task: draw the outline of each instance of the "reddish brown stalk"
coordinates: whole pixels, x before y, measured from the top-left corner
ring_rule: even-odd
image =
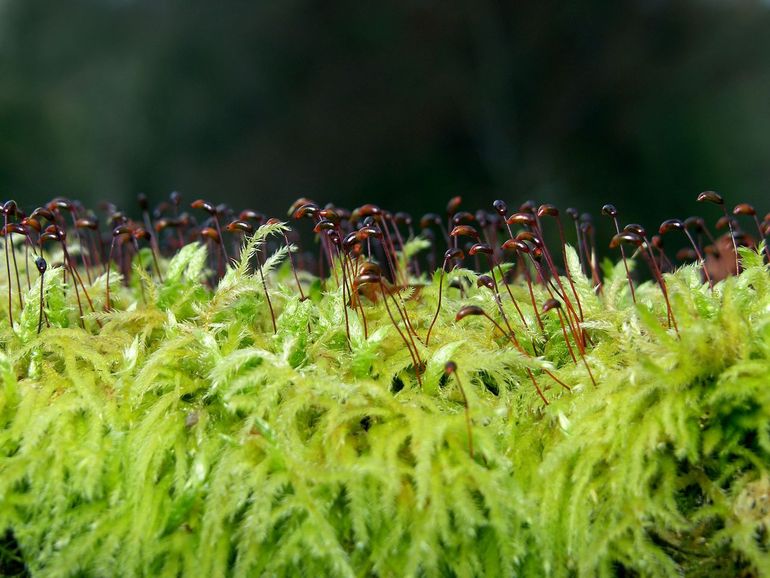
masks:
[[[25,271],[27,280],[28,290],[31,290],[31,283],[29,275],[29,251],[28,251],[31,241],[26,227],[21,224],[15,223],[9,223],[4,229],[3,233],[9,241],[13,250],[12,238],[14,233],[20,235],[24,238],[25,258]],[[36,253],[33,245],[33,252]]]
[[[682,222],[687,230],[692,229],[696,231],[696,235],[695,239],[699,249],[703,253],[705,252],[703,246],[701,233],[706,232],[705,227],[705,223],[703,219],[699,217],[689,217]],[[709,231],[708,235],[709,239],[712,239]]]
[[[581,237],[587,262],[588,262],[596,292],[601,294],[602,290],[602,283],[595,260],[595,253],[593,245],[593,236],[594,230],[590,214],[584,213],[581,217],[580,227]]]
[[[738,254],[736,240],[731,220],[726,209],[722,196],[713,191],[704,191],[698,195],[696,200],[699,202],[708,202],[719,205],[722,209],[725,218],[726,218],[733,247],[734,253],[736,275],[740,273],[739,255]]]
[[[622,233],[614,236],[609,246],[613,248],[622,243],[628,243],[637,247],[646,256],[656,280],[658,283],[665,300],[667,308],[667,315],[669,327],[673,326],[678,336],[679,335],[678,328],[668,296],[667,287],[661,272],[658,266],[650,244],[646,236],[646,231],[641,225],[635,224],[628,224],[624,229]]]
[[[662,274],[664,265],[670,270],[674,268],[673,264],[666,254],[664,248],[662,237],[659,235],[654,235],[651,239],[651,243],[654,248],[658,250],[660,262],[659,268]]]
[[[469,305],[461,308],[456,315],[456,321],[459,321],[465,317],[471,315],[475,316],[480,315],[485,317],[505,336],[509,339],[520,353],[526,357],[531,357],[522,347],[513,333],[509,334],[491,317],[481,308],[477,306]],[[548,402],[534,377],[532,371],[526,366],[526,370],[535,387],[538,394],[546,406]],[[569,392],[571,388],[560,380],[551,372],[547,369],[543,368],[544,373],[545,373]]]
[[[436,311],[429,327],[426,337],[426,345],[428,347],[431,333],[440,311],[442,300],[442,293],[444,276],[447,263],[451,260],[457,257],[462,258],[463,252],[459,249],[448,249],[445,253],[444,260],[442,264],[440,276],[438,301]]]
[[[701,217],[690,217],[684,221],[685,227],[689,228],[694,227],[698,233],[704,233],[712,245],[716,245],[717,241],[713,236],[705,222],[705,220]]]
[[[452,221],[454,216],[462,202],[462,198],[459,196],[455,196],[449,200],[446,208],[447,220],[447,225],[446,230],[448,231],[452,229]],[[453,242],[452,247],[454,248],[458,248],[458,239],[450,236]]]
[[[38,256],[35,248],[36,242],[32,236],[31,231],[35,232],[36,238],[41,233],[42,227],[40,223],[37,219],[31,217],[22,218],[21,224],[24,230],[27,240],[27,242],[32,249],[34,255]]]
[[[60,231],[59,236],[59,240],[61,244],[65,262],[68,263],[70,269],[73,277],[74,284],[76,291],[76,295],[78,294],[77,285],[80,284],[84,295],[92,312],[95,312],[95,308],[82,279],[77,269],[77,263],[70,255],[66,246],[66,234],[64,231]],[[101,327],[100,321],[96,318],[96,323]],[[82,316],[82,310],[81,312],[81,318]]]
[[[10,269],[10,263],[8,246],[10,242],[9,237],[4,237],[4,245],[6,265],[8,288],[8,311],[10,327],[13,328],[12,303],[12,281]],[[7,216],[4,212],[5,222],[5,226],[3,232],[7,226]]]
[[[563,262],[566,276],[571,287],[572,293],[576,300],[581,322],[584,318],[584,316],[581,303],[568,265],[565,236],[558,209],[553,205],[549,204],[545,204],[538,207],[537,215],[540,219],[544,216],[554,217],[556,221],[560,239],[562,251]]]
[[[421,235],[430,242],[430,252],[428,258],[428,266],[430,271],[433,271],[436,267],[436,250],[437,244],[435,234],[433,230],[430,227],[441,222],[440,217],[433,213],[428,213],[421,218],[419,223],[421,230]],[[447,246],[449,244],[447,235]]]
[[[28,231],[23,225],[26,216],[23,212],[19,211],[17,216],[20,220],[22,224],[16,223],[12,223],[13,228],[13,232],[22,235],[24,238],[24,271],[27,284],[27,291],[31,290],[30,268],[29,259],[29,248],[30,244]]]
[[[540,262],[544,255],[542,249],[543,243],[534,233],[527,231],[522,231],[516,236],[516,240],[523,243],[529,249],[525,242],[531,242],[535,248],[527,251],[531,261],[550,296],[553,298],[555,294],[564,300],[567,305],[568,311],[572,313],[567,316],[571,332],[579,348],[584,352],[585,344],[581,338],[582,334],[579,331],[579,320],[568,299],[564,298],[564,287],[557,281],[558,287],[554,284],[552,279],[549,279]]]
[[[78,220],[77,211],[74,205],[71,205],[69,211],[76,233],[79,246],[81,261],[86,272],[86,276],[90,286],[93,284],[91,273],[92,264],[88,249],[87,244],[81,231],[81,228],[77,226]]]
[[[521,266],[525,273],[525,279],[527,284],[531,302],[540,330],[544,331],[544,326],[542,322],[535,297],[531,277],[528,268],[521,253],[528,254],[530,250],[528,245],[522,241],[514,239],[510,239],[503,243],[501,247],[503,251],[512,251],[516,256]]]
[[[104,311],[111,311],[110,290],[110,278],[111,266],[115,245],[119,237],[126,237],[131,234],[130,228],[124,225],[119,225],[113,229],[110,249],[107,261],[106,292]]]
[[[139,253],[138,240],[150,241],[150,249],[154,265],[154,268],[160,282],[163,282],[159,265],[158,257],[156,253],[156,248],[157,244],[153,242],[154,236],[147,230],[141,227],[138,227],[133,230],[133,236],[136,246],[138,255]],[[143,267],[140,259],[140,267]]]
[[[70,215],[73,225],[76,229],[76,233],[79,246],[80,259],[86,273],[90,285],[92,281],[90,270],[90,260],[87,254],[86,248],[82,238],[80,230],[77,226],[77,208],[74,202],[64,198],[59,197],[48,203],[47,207],[58,218],[56,222],[63,232],[66,228],[62,211],[67,211]]]
[[[403,311],[399,306],[398,302],[390,291],[390,296],[399,314],[407,329],[407,335],[414,349],[416,357],[420,363],[420,367],[423,367],[424,365],[419,355],[417,346],[414,340],[412,328],[405,305]],[[398,288],[394,287],[396,293]],[[381,279],[381,286],[383,283]]]
[[[322,289],[325,285],[323,271],[323,260],[326,258],[330,272],[334,276],[336,284],[339,285],[336,269],[333,264],[333,259],[329,245],[325,236],[319,234],[319,257],[318,261],[319,275],[322,285]],[[322,219],[320,215],[320,208],[315,204],[310,202],[299,206],[293,213],[294,219],[309,218],[314,222],[314,233],[317,225]],[[295,205],[299,202],[298,200]]]
[[[497,287],[497,285],[493,277],[489,275],[480,275],[477,279],[477,287],[481,287],[484,286],[492,292],[495,303],[502,318],[507,328],[509,333],[513,334],[514,333],[503,307]]]
[[[75,223],[75,227],[79,230],[84,229],[84,235],[88,241],[89,246],[88,249],[91,259],[95,267],[102,267],[102,261],[93,236],[98,236],[98,224],[94,219],[84,218],[78,218]]]
[[[45,233],[40,238],[41,244],[47,240],[58,241],[61,245],[64,259],[65,267],[69,269],[71,273],[80,315],[80,324],[85,329],[84,315],[78,287],[79,282],[86,298],[92,311],[96,311],[77,270],[77,265],[71,257],[66,246],[66,232],[56,225],[52,225],[47,228]],[[101,323],[97,320],[97,324],[101,327]]]
[[[40,285],[39,308],[39,320],[37,334],[41,332],[44,313],[44,276],[47,269],[47,264],[44,258],[38,257],[35,262],[35,263],[40,275]],[[46,325],[50,327],[47,316],[46,314]]]
[[[220,240],[219,244],[222,255],[224,259],[225,266],[229,263],[229,259],[225,245],[222,241],[222,233],[218,217],[219,212],[214,205],[202,199],[199,199],[190,204],[193,209],[202,209],[210,215],[214,223],[216,232],[218,235]],[[220,278],[223,274],[220,268]]]
[[[152,253],[156,271],[159,281],[163,283],[162,275],[158,263],[157,255],[161,252],[156,237],[150,234],[153,228],[149,212],[149,204],[146,195],[142,194],[138,194],[138,202],[142,214],[144,229],[146,236],[142,238],[149,241]],[[140,231],[143,229],[136,229]]]
[[[392,225],[402,253],[405,251],[405,244],[398,227],[399,224],[407,225],[409,235],[408,239],[412,239],[414,235],[412,224],[412,218],[408,213],[402,212],[397,212],[393,217]],[[421,271],[418,259],[413,256],[408,261],[412,268],[413,274],[418,277],[421,276]]]
[[[357,268],[350,257],[350,253],[360,246],[360,242],[355,231],[347,234],[342,241],[341,250],[344,258],[343,263],[343,267],[349,266],[351,270],[349,276],[351,280],[350,295],[350,299],[354,309],[358,306],[361,316],[363,324],[365,339],[368,339],[368,330],[366,318],[362,302],[355,288],[354,280],[358,274]]]
[[[380,227],[377,220],[374,220],[372,225],[362,227],[359,231],[359,238],[366,238],[367,242],[373,237],[380,241],[388,263],[392,275],[394,288],[395,292],[398,296],[401,306],[396,305],[405,323],[410,340],[414,337],[419,337],[409,318],[406,304],[401,294],[401,287],[398,282],[398,270],[394,263],[395,255],[392,249],[392,243],[383,242],[383,236],[382,227]],[[362,209],[372,207],[369,205],[365,205]]]
[[[581,353],[585,353],[585,344],[582,333],[579,330],[579,320],[575,311],[571,307],[569,300],[564,298],[564,287],[560,284],[561,290],[554,285],[551,279],[546,280],[545,274],[539,261],[543,257],[542,253],[537,253],[542,242],[530,232],[522,232],[517,235],[517,240],[521,242],[526,238],[535,245],[535,250],[529,250],[528,254],[533,265],[539,272],[541,277],[544,279],[543,284],[550,296],[554,299],[554,294],[563,299],[567,306],[567,311],[571,313],[566,316],[569,327],[576,344]]]
[[[387,226],[384,226],[383,216],[374,217],[373,227],[377,229],[380,233],[376,238],[380,243],[381,248],[385,256],[385,260],[388,266],[393,284],[398,287],[406,286],[407,282],[404,279],[399,266],[394,245]]]
[[[11,246],[11,254],[13,262],[16,281],[17,291],[17,295],[21,309],[23,309],[23,299],[18,269],[16,253],[15,248],[12,241],[12,234],[5,233],[7,234],[7,241]]]
[[[9,259],[9,244],[10,246],[10,253],[13,261],[16,278],[17,292],[18,301],[21,309],[23,309],[23,303],[21,287],[16,258],[15,249],[13,246],[11,236],[6,233],[9,224],[8,220],[9,216],[14,216],[19,212],[15,201],[11,200],[4,203],[2,210],[4,218],[4,223],[3,234],[6,234],[5,240],[5,244],[6,261],[8,280],[9,302],[9,316],[11,320],[11,328],[13,325],[11,310],[12,306],[11,288],[12,284]]]
[[[605,204],[602,208],[602,214],[610,217],[614,223],[616,234],[620,234],[620,229],[617,215],[618,213],[616,208],[610,204]],[[634,284],[633,283],[628,266],[624,248],[622,244],[620,247],[621,254],[633,302],[636,303]]]
[[[713,289],[713,282],[708,272],[708,270],[705,264],[705,260],[694,239],[681,220],[677,219],[668,219],[661,224],[659,230],[660,236],[675,230],[682,231],[687,237],[692,247],[701,266],[702,271],[711,289]]]
[[[541,271],[541,276],[547,288],[549,284],[566,305],[569,324],[577,345],[581,350],[585,350],[585,334],[579,329],[582,316],[578,316],[562,282],[544,238],[538,214],[533,216],[527,213],[521,213],[512,216],[509,221],[524,214],[528,219],[529,223],[521,223],[532,230],[518,233],[516,239],[532,242],[541,253],[544,258],[550,272],[550,279]],[[552,213],[557,209],[549,209],[546,204],[544,214]],[[554,279],[558,288],[553,283]]]
[[[349,295],[352,301],[352,291],[349,290],[347,279],[347,267],[344,253],[342,249],[342,240],[340,237],[338,229],[330,231],[326,232],[332,244],[337,247],[337,253],[339,256],[341,265],[343,282],[342,285],[342,306],[345,320],[346,340],[348,350],[352,352],[350,333],[347,298]]]
[[[181,205],[181,201],[182,197],[180,193],[176,191],[172,191],[169,196],[172,205],[174,210],[174,220],[178,221],[180,217],[179,210]],[[176,231],[177,239],[180,248],[185,245],[184,237],[182,233],[181,227],[175,227]]]
[[[201,240],[205,239],[205,244],[209,250],[212,244],[217,245],[224,245],[223,240],[215,228],[209,227],[202,227],[200,231]],[[208,250],[209,263],[212,269],[216,269],[216,277],[220,279],[224,276],[224,264],[222,260],[222,255],[221,251],[216,251]],[[211,281],[212,288],[216,283],[216,278]],[[215,257],[217,261],[213,261]]]
[[[571,346],[563,319],[560,310],[561,305],[557,299],[548,299],[544,304],[542,308],[543,312],[546,313],[555,308],[559,309],[559,318],[564,340],[571,358],[576,365],[577,363],[577,359]]]
[[[525,328],[527,328],[528,324],[518,304],[511,291],[509,286],[505,281],[504,273],[499,263],[496,263],[494,256],[494,252],[490,245],[483,243],[476,243],[469,249],[469,254],[474,255],[478,253],[482,253],[486,255],[490,266],[490,270],[494,269],[496,264],[501,280],[501,282],[505,287],[514,306],[518,313]],[[491,278],[494,284],[495,294],[499,296],[498,284],[493,274],[492,273]]]
[[[474,459],[474,455],[472,431],[472,424],[470,416],[468,400],[463,387],[457,369],[457,365],[452,361],[448,361],[445,366],[445,375],[454,375],[460,392],[463,399],[465,418],[469,449],[469,455],[472,460]]]
[[[543,312],[546,313],[552,309],[556,309],[558,314],[560,323],[565,341],[572,356],[574,363],[578,363],[569,346],[569,342],[562,315],[561,308],[561,304],[558,300],[550,299],[543,304]],[[596,382],[583,352],[578,347],[581,359],[585,367],[594,386],[598,386]]]
[[[754,207],[747,203],[742,203],[733,208],[733,215],[743,215],[752,217],[758,231],[760,240],[763,240],[765,235],[755,209]],[[770,250],[766,244],[764,248],[765,255],[770,263]]]
[[[408,284],[408,277],[405,271],[401,269],[396,250],[395,245],[389,231],[388,222],[389,213],[384,212],[375,220],[384,234],[385,243],[383,248],[385,252],[389,257],[393,274],[394,284],[404,287]]]
[[[421,372],[423,368],[418,354],[412,350],[412,346],[407,338],[401,330],[393,316],[387,301],[387,297],[384,285],[380,274],[375,272],[368,272],[359,275],[355,281],[354,285],[358,286],[366,284],[378,284],[380,288],[384,304],[388,315],[390,319],[408,350],[412,359],[415,372],[419,384],[422,388]]]
[[[299,279],[297,269],[291,248],[293,248],[289,241],[287,233],[285,231],[281,231],[284,238],[286,249],[287,247],[288,256],[293,275],[300,294],[301,301],[304,301],[306,298],[303,291],[302,286]]]
[[[13,234],[21,234],[25,239],[25,251],[27,247],[26,242],[27,236],[25,228],[21,225],[17,223],[8,223],[2,231],[2,234],[10,245],[14,263],[14,269],[16,277],[18,296],[23,309],[23,302],[21,298],[22,293],[20,283],[20,277],[18,273],[17,263],[15,255],[15,248],[13,242]],[[25,252],[25,260],[28,253]],[[28,289],[29,287],[29,279],[28,281]]]
[[[434,213],[427,213],[421,218],[420,225],[422,229],[426,229],[430,227],[430,225],[434,225],[439,227],[447,245],[447,249],[451,247],[451,241],[448,232],[448,230],[445,226],[440,216]]]
[[[573,220],[576,236],[576,241],[580,265],[584,275],[588,275],[588,267],[586,266],[584,258],[583,245],[581,241],[581,236],[579,224],[579,213],[577,209],[570,207],[566,209],[567,215]]]

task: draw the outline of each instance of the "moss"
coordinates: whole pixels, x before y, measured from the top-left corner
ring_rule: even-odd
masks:
[[[251,268],[255,250],[282,226],[260,227],[215,289],[206,287],[206,247],[191,243],[162,265],[163,283],[141,274],[128,289],[112,274],[114,309],[104,313],[104,274],[89,286],[97,313],[86,314],[81,328],[77,305],[59,267],[45,276],[48,327],[37,333],[38,304],[33,286],[13,328],[3,327],[0,363],[0,529],[5,530],[0,566],[7,573],[19,571],[18,551],[33,576],[242,576],[265,575],[349,576],[522,575],[577,576],[767,576],[770,480],[770,278],[760,252],[743,250],[745,270],[710,289],[691,265],[666,276],[680,335],[667,324],[667,309],[658,285],[648,282],[636,287],[637,305],[632,304],[623,268],[611,268],[603,294],[597,295],[569,250],[589,342],[585,364],[572,361],[555,311],[548,314],[541,333],[522,282],[510,286],[523,308],[523,321],[507,298],[502,307],[523,349],[543,356],[524,355],[484,317],[454,318],[461,306],[477,305],[502,324],[492,293],[477,285],[474,271],[454,269],[443,282],[468,279],[463,291],[446,290],[429,346],[423,342],[437,305],[440,275],[402,302],[418,337],[413,347],[425,365],[418,368],[379,298],[361,297],[368,329],[355,308],[348,309],[349,345],[345,327],[342,288],[329,280],[304,302],[296,293],[283,249],[265,267],[277,320],[274,332],[261,278]],[[467,397],[474,451],[471,457],[462,392],[443,368],[452,360]],[[534,387],[529,370],[543,391],[545,406]],[[549,296],[537,285],[537,303]]]

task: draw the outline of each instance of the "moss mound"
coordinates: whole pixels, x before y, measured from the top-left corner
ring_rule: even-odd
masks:
[[[555,310],[543,314],[541,331],[524,281],[509,286],[523,314],[501,290],[505,324],[494,295],[470,269],[457,269],[383,298],[384,291],[363,293],[346,313],[344,284],[302,276],[308,299],[300,299],[283,249],[274,253],[262,267],[277,320],[274,332],[261,278],[251,266],[256,249],[283,229],[273,224],[259,228],[215,288],[206,287],[207,247],[191,243],[161,263],[163,282],[151,278],[149,254],[127,288],[113,272],[111,310],[104,313],[106,274],[94,279],[89,289],[96,313],[85,314],[81,328],[76,297],[62,268],[50,267],[44,278],[46,326],[39,332],[39,288],[33,283],[13,326],[0,331],[0,530],[6,532],[0,551],[0,569],[40,576],[501,576],[770,576],[770,277],[760,251],[741,249],[744,271],[709,288],[693,264],[665,276],[679,331],[670,328],[661,288],[651,281],[638,286],[633,304],[622,264],[610,269],[598,296],[571,248],[567,254],[582,312],[586,361]],[[457,311],[468,304],[485,310],[499,325],[478,314],[456,321]],[[436,311],[442,281],[442,304],[428,344],[425,337]],[[537,304],[551,297],[542,284],[534,287]],[[510,325],[521,349],[513,345],[504,324]],[[423,247],[415,240],[404,253]]]

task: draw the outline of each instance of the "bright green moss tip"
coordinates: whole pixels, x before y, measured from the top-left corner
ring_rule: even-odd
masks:
[[[33,283],[13,329],[4,324],[0,357],[0,530],[8,531],[0,549],[0,567],[7,573],[23,564],[34,577],[300,576],[770,576],[770,276],[759,251],[742,250],[744,272],[708,288],[693,265],[666,276],[680,337],[669,326],[661,288],[649,281],[636,287],[637,306],[632,305],[622,264],[611,271],[599,296],[584,275],[574,276],[589,339],[585,360],[598,384],[592,385],[584,362],[571,360],[555,310],[543,316],[544,331],[539,331],[524,282],[513,284],[527,327],[502,291],[504,311],[526,355],[482,316],[454,320],[461,306],[477,305],[503,325],[492,292],[476,285],[477,273],[460,268],[446,274],[441,309],[427,347],[424,338],[436,310],[440,274],[427,285],[400,293],[416,335],[415,348],[424,364],[419,385],[413,358],[379,300],[364,299],[368,338],[357,310],[349,309],[350,348],[347,342],[341,285],[302,278],[309,299],[300,299],[283,249],[264,266],[278,328],[274,334],[261,278],[249,268],[249,257],[268,235],[281,233],[279,224],[261,228],[214,291],[201,283],[207,261],[205,245],[190,244],[163,265],[163,283],[142,272],[128,289],[112,274],[113,311],[104,312],[105,274],[89,285],[96,310],[81,329],[74,294],[65,290],[62,268],[50,268],[44,278],[48,324],[38,335],[38,287]],[[461,277],[470,280],[462,295],[448,283]],[[549,403],[543,404],[527,372],[531,370]],[[456,374],[444,372],[448,361],[456,363]],[[537,302],[550,296],[538,285]],[[464,397],[473,438],[468,437]],[[581,268],[570,249],[575,274]],[[571,388],[561,387],[546,370]]]

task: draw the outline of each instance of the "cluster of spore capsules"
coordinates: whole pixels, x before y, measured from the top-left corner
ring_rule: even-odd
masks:
[[[493,316],[478,305],[467,305],[455,313],[457,322],[468,316],[483,316],[524,355],[531,356],[518,340],[502,303],[509,298],[523,327],[543,330],[543,315],[556,313],[572,361],[583,364],[592,382],[596,384],[585,354],[592,341],[582,327],[583,309],[567,259],[567,240],[577,248],[581,273],[590,279],[597,294],[602,292],[602,279],[597,262],[595,226],[591,215],[568,207],[564,221],[557,206],[526,201],[513,211],[504,200],[496,200],[490,210],[464,211],[460,196],[450,199],[443,214],[429,213],[416,220],[406,212],[393,213],[369,203],[351,211],[330,205],[323,206],[301,197],[289,208],[289,219],[295,222],[288,232],[282,231],[299,299],[307,299],[299,271],[310,272],[325,284],[342,291],[347,340],[350,348],[349,315],[359,315],[367,338],[366,302],[383,302],[389,318],[411,355],[418,381],[424,365],[417,342],[428,346],[441,309],[446,273],[459,266],[481,271],[476,284],[491,291],[498,312]],[[129,285],[136,267],[162,283],[163,260],[191,242],[209,245],[209,272],[205,283],[213,288],[224,275],[229,262],[238,256],[244,236],[279,220],[248,209],[236,213],[229,207],[198,199],[188,205],[177,192],[152,210],[145,195],[137,197],[142,219],[134,220],[109,203],[94,212],[75,200],[58,197],[26,214],[14,200],[2,205],[8,320],[13,327],[15,313],[24,308],[23,295],[31,291],[35,267],[39,273],[39,332],[48,321],[45,308],[44,277],[52,254],[61,260],[67,290],[75,293],[83,328],[89,312],[96,312],[94,295],[96,278],[106,275],[100,309],[111,311],[110,274],[119,273],[123,283]],[[639,224],[621,225],[616,207],[606,204],[600,212],[611,221],[615,232],[608,247],[618,250],[625,267],[631,299],[636,300],[634,281],[627,263],[628,251],[644,259],[666,302],[668,326],[679,333],[663,274],[674,269],[676,262],[697,261],[704,281],[712,288],[716,280],[740,271],[737,246],[755,246],[770,233],[770,212],[761,221],[753,206],[741,202],[730,212],[719,194],[709,190],[698,195],[697,201],[716,205],[721,214],[715,224],[716,236],[702,217],[666,220],[652,236]],[[436,268],[441,272],[437,308],[426,330],[419,332],[410,318],[403,289],[425,283]],[[275,332],[276,318],[262,264],[276,246],[274,242],[263,244],[254,256]],[[670,257],[664,249],[663,236],[675,234],[685,235],[689,246]],[[510,286],[523,278],[533,315],[526,317]],[[405,258],[404,245],[418,235],[430,243],[427,250]],[[316,251],[298,250],[300,232],[311,229],[318,241]],[[545,221],[554,221],[559,247],[555,252],[546,241]],[[448,286],[464,294],[468,289],[457,276]],[[548,403],[530,369],[526,370],[543,402]],[[538,303],[535,288],[543,288],[549,297]],[[546,368],[543,372],[564,388],[570,388]],[[152,258],[142,260],[142,247],[148,247]],[[446,373],[456,375],[456,366],[449,362]],[[92,319],[101,328],[98,315]],[[139,282],[144,300],[144,283]]]

